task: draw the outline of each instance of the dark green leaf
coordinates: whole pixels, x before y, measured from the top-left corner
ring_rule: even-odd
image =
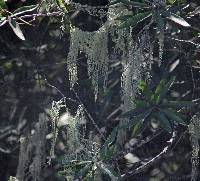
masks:
[[[172,77],[166,84],[166,81],[165,80],[161,80],[161,81],[157,87],[155,93],[156,103],[158,103],[165,98],[165,97],[171,86],[175,80],[176,77]]]
[[[149,107],[150,105],[147,101],[143,100],[135,100],[134,102],[136,106],[136,107],[140,108],[145,107]],[[145,95],[145,97],[146,97],[146,96]]]
[[[164,31],[165,26],[165,22],[161,15],[160,11],[159,11],[155,13],[155,18],[157,21],[157,30],[159,34],[161,32]]]
[[[114,128],[111,133],[106,140],[102,147],[100,151],[100,155],[101,159],[107,159],[108,155],[107,157],[107,154],[110,154],[109,148],[113,143],[116,139],[119,127],[118,126]]]
[[[196,105],[194,102],[190,101],[169,101],[167,102],[162,104],[161,107],[166,108],[172,108],[179,109],[185,107],[191,107]]]
[[[132,6],[137,7],[145,8],[149,7],[147,4],[138,2],[135,2],[127,0],[117,0],[110,3],[110,5],[113,5],[119,3],[123,3],[123,4]]]
[[[135,26],[140,22],[151,16],[151,12],[147,12],[143,13],[139,13],[130,17],[131,16],[126,17],[128,16],[123,16],[118,18],[118,20],[122,20],[123,21],[120,27],[123,28],[131,26],[135,27],[133,26]]]
[[[177,14],[175,13],[182,11],[182,9],[186,7],[186,4],[180,4],[180,3],[177,5],[170,6],[164,14],[167,16],[171,15],[169,14],[172,13]]]
[[[185,125],[187,125],[187,123],[178,115],[179,114],[169,109],[162,109],[162,111],[170,120],[171,118],[171,121]]]
[[[90,163],[88,164],[81,169],[75,174],[74,179],[74,180],[82,178],[80,179],[82,179],[86,176],[91,169],[93,165],[94,164]]]
[[[136,108],[129,111],[123,114],[121,117],[125,117],[132,118],[140,115],[144,113],[144,112],[148,112],[148,109],[149,111],[151,107],[136,107]]]
[[[145,124],[144,124],[146,119],[152,112],[153,108],[152,108],[148,109],[148,110],[144,112],[140,115],[136,117],[131,121],[128,123],[129,127],[133,127],[132,136],[135,136],[141,133],[144,128]]]
[[[116,19],[117,20],[123,21],[127,21],[129,19],[133,17],[133,15],[123,15],[125,16],[121,16]]]
[[[138,119],[138,121],[137,119],[134,125],[133,124],[132,137],[134,137],[141,133],[141,131],[143,127],[143,120]]]
[[[161,80],[159,84],[158,84],[154,93],[151,97],[151,101],[155,103],[156,101],[158,103],[159,102],[160,94],[166,82],[166,80],[162,79],[164,80]]]
[[[144,96],[145,96],[146,100],[150,100],[152,93],[150,89],[148,87],[145,81],[143,80],[141,80],[139,84],[138,88]]]
[[[166,114],[161,113],[163,112],[159,112],[155,114],[155,117],[160,121],[161,125],[164,129],[170,133],[172,132],[172,127],[170,123],[170,122],[165,115]]]

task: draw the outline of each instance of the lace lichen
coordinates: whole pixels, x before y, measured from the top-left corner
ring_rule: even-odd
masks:
[[[50,158],[54,158],[55,156],[54,150],[55,148],[57,138],[58,130],[58,121],[60,116],[60,112],[61,108],[65,107],[66,108],[65,100],[64,99],[60,99],[62,100],[55,102],[57,101],[53,101],[52,104],[52,106],[50,110],[50,114],[52,123],[51,126],[52,124],[52,132],[53,136],[51,148],[50,153]]]
[[[77,69],[76,62],[78,58],[80,52],[82,52],[86,55],[87,59],[88,69],[88,73],[91,80],[94,88],[95,98],[96,100],[98,93],[98,87],[99,83],[98,82],[100,77],[104,77],[104,88],[106,85],[107,75],[108,71],[109,59],[109,50],[108,43],[109,35],[113,41],[116,47],[115,50],[119,49],[125,53],[126,51],[125,42],[125,38],[123,38],[127,36],[127,31],[121,30],[116,31],[116,21],[115,21],[117,17],[123,14],[127,14],[128,11],[124,8],[115,8],[115,6],[111,6],[108,10],[107,15],[107,20],[97,31],[91,32],[83,31],[80,29],[72,26],[70,33],[71,37],[70,41],[71,41],[67,60],[68,64],[68,68],[71,85],[72,87],[77,81]]]
[[[39,116],[39,120],[37,124],[36,122],[35,128],[28,137],[29,138],[21,137],[20,142],[20,148],[19,161],[17,170],[17,174],[16,178],[21,181],[28,181],[30,180],[35,181],[39,181],[43,180],[42,170],[44,167],[46,163],[46,144],[47,124],[47,117],[46,115],[41,113]]]
[[[198,174],[199,158],[199,148],[200,150],[199,144],[200,134],[199,129],[200,131],[200,113],[197,113],[196,115],[192,117],[191,122],[189,125],[189,132],[191,136],[190,137],[192,149],[192,155],[191,160],[192,166],[191,181],[197,181]]]
[[[86,132],[86,122],[87,124],[86,118],[84,113],[84,109],[82,105],[79,105],[75,116],[72,116],[68,110],[66,108],[66,113],[65,111],[61,117],[60,114],[60,108],[64,106],[62,99],[61,101],[55,102],[53,103],[51,112],[52,116],[53,139],[52,143],[51,156],[55,157],[54,152],[54,150],[58,133],[59,129],[59,128],[64,126],[66,134],[66,145],[65,143],[66,148],[65,150],[66,154],[61,158],[61,162],[64,167],[64,174],[68,180],[73,180],[73,178],[75,171],[75,165],[78,163],[89,163],[96,158],[99,150],[99,145],[91,140],[87,139],[85,134]]]
[[[84,52],[87,58],[88,70],[89,78],[90,76],[95,92],[96,97],[98,93],[98,85],[99,75],[106,77],[106,76],[108,69],[108,33],[105,27],[101,27],[98,31],[94,32],[85,32],[78,28],[72,28],[70,33],[71,37],[70,42],[71,40],[71,44],[67,59],[68,65],[67,63],[70,76],[71,85],[73,88],[73,86],[77,80],[77,70],[76,63],[78,56],[80,52]]]

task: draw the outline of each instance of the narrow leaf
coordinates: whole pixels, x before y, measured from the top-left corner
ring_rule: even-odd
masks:
[[[156,102],[159,103],[166,95],[170,88],[174,82],[176,77],[172,77],[166,84],[166,81],[162,80],[161,81],[159,86],[158,84],[157,90],[156,88],[155,94],[158,95]]]
[[[103,159],[107,159],[107,155],[109,152],[109,148],[113,143],[116,139],[119,127],[118,129],[118,126],[116,126],[112,131],[106,140],[102,147],[100,151],[100,157]]]
[[[166,108],[172,108],[179,109],[185,107],[191,107],[196,105],[194,102],[190,101],[169,101],[167,102],[162,104],[161,107]]]
[[[171,110],[167,109],[162,109],[162,111],[170,120],[171,118],[171,121],[179,123],[185,125],[187,125],[183,119],[176,113]]]
[[[74,179],[74,180],[79,179],[81,178],[82,180],[85,176],[86,178],[86,176],[91,169],[93,164],[89,163],[91,164],[88,164],[75,174]]]
[[[29,6],[23,6],[15,10],[13,13],[14,15],[18,14],[16,15],[22,14],[27,12],[31,12],[35,10],[35,8],[36,10],[38,6],[36,5],[31,5]]]
[[[56,0],[57,5],[65,12],[68,12],[66,6],[67,8],[67,5],[64,0]],[[65,4],[66,4],[66,5],[65,6]]]
[[[119,181],[120,180],[119,175],[120,174],[117,174],[114,170],[111,165],[108,165],[102,162],[101,162],[97,164],[98,168],[104,173],[108,175],[110,177],[111,181]]]
[[[136,122],[136,123],[133,127],[132,133],[132,137],[136,136],[136,135],[140,134],[143,126],[143,120],[138,119]]]
[[[137,7],[145,8],[149,7],[147,4],[138,2],[135,2],[127,0],[117,0],[110,3],[110,5],[113,5],[119,3],[123,3],[123,4],[132,6]]]
[[[167,3],[174,4],[176,1],[177,0],[168,0]]]
[[[189,16],[194,16],[198,14],[200,14],[200,6],[198,6],[194,11],[189,13],[191,15]]]
[[[170,122],[165,115],[166,114],[161,113],[163,112],[157,112],[159,113],[155,114],[155,117],[161,122],[161,126],[167,131],[170,133],[172,132],[172,127],[170,123]]]
[[[121,117],[127,117],[132,118],[138,116],[147,111],[147,113],[150,108],[151,107],[149,107],[138,107],[136,108],[131,110],[123,114]]]
[[[185,27],[190,27],[191,25],[187,23],[184,19],[175,14],[171,13],[171,14],[168,18],[176,23]]]
[[[158,33],[162,32],[164,30],[165,26],[165,22],[160,13],[160,11],[158,11],[155,16],[157,17],[155,17],[157,21],[157,29]]]
[[[150,100],[150,99],[152,95],[152,91],[148,88],[147,83],[143,80],[142,79],[139,83],[138,89],[141,91],[142,95],[144,95],[144,96],[146,100]],[[146,104],[147,106],[147,101]],[[139,100],[138,101],[139,103]]]
[[[151,12],[146,12],[144,13],[138,13],[138,14],[126,19],[122,24],[120,27],[123,28],[131,26],[135,27],[133,26],[135,26],[140,22],[141,22],[152,15]],[[124,19],[123,15],[122,17],[119,17],[119,21],[121,19],[123,20]]]
[[[18,37],[19,38],[22,40],[25,40],[25,38],[21,30],[19,25],[14,19],[9,16],[8,19],[9,24],[13,31]]]
[[[178,58],[176,61],[171,64],[169,68],[169,72],[171,72],[179,65],[180,61]]]

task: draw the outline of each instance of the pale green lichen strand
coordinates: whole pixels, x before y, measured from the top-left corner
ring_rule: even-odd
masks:
[[[200,149],[198,141],[199,141],[200,137],[200,113],[197,113],[196,115],[192,117],[191,122],[192,123],[190,123],[188,128],[189,128],[190,137],[192,149],[192,155],[191,160],[192,166],[191,181],[197,181],[198,174],[199,160],[199,149]]]

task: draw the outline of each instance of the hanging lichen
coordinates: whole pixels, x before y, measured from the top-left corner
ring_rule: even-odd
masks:
[[[84,163],[84,162],[88,163],[95,159],[96,159],[97,155],[99,151],[99,145],[91,140],[87,139],[85,134],[86,130],[86,118],[84,112],[83,106],[79,105],[75,116],[72,116],[68,110],[61,115],[60,114],[60,108],[64,106],[63,101],[64,100],[59,100],[61,101],[55,102],[53,103],[52,107],[51,114],[53,113],[52,119],[53,137],[51,153],[51,156],[55,157],[54,152],[57,136],[60,127],[65,127],[66,137],[66,145],[65,143],[66,151],[65,149],[66,154],[61,158],[61,163],[64,167],[64,174],[68,180],[73,180],[73,178],[75,170],[75,165],[78,163]]]
[[[20,140],[20,150],[19,159],[16,178],[20,181],[30,181],[28,180],[35,181],[41,181],[43,180],[43,176],[42,171],[46,164],[46,152],[45,147],[46,149],[46,144],[47,124],[47,117],[45,114],[41,113],[39,116],[39,120],[36,124],[34,130],[32,130],[28,137],[21,137]]]
[[[94,32],[86,32],[74,27],[71,30],[71,43],[70,48],[67,59],[70,78],[71,86],[73,86],[77,80],[77,69],[76,62],[78,58],[80,52],[84,52],[87,58],[88,69],[88,73],[94,87],[95,101],[97,98],[99,86],[99,76],[104,77],[104,82],[106,82],[109,62],[110,54],[115,55],[119,58],[121,55],[122,69],[122,75],[121,81],[122,89],[124,106],[123,110],[126,111],[134,108],[134,101],[137,91],[138,84],[141,79],[149,80],[150,76],[150,72],[152,60],[152,48],[149,35],[147,30],[142,33],[138,38],[138,39],[134,41],[132,36],[133,32],[131,27],[123,28],[119,28],[119,21],[117,21],[117,18],[124,15],[129,15],[133,13],[126,8],[121,3],[119,7],[118,5],[109,6],[107,14],[107,20],[100,29]],[[114,51],[109,52],[108,39],[112,42],[112,50]],[[86,6],[82,7],[88,12],[93,9]],[[77,7],[81,8],[80,3]],[[126,137],[122,135],[119,137]]]
[[[70,38],[71,44],[70,49],[69,51],[67,60],[68,64],[68,69],[70,76],[70,80],[72,88],[73,86],[77,80],[77,69],[76,62],[78,58],[79,53],[81,52],[85,53],[85,54],[87,58],[88,69],[88,73],[95,91],[95,95],[97,98],[98,90],[98,84],[99,76],[105,77],[105,83],[106,81],[106,77],[108,69],[108,32],[105,27],[101,27],[98,31],[94,32],[86,32],[81,30],[77,28],[72,28],[70,33],[71,35],[71,40]]]
[[[144,32],[139,38],[137,42],[133,42],[132,38],[132,34],[130,30],[128,50],[128,57],[124,57],[123,59],[123,63],[122,84],[122,88],[124,99],[124,106],[128,109],[134,108],[134,101],[135,97],[138,92],[138,85],[141,79],[143,79],[147,81],[151,79],[150,73],[152,60],[151,53],[152,55],[152,50],[150,42],[150,37],[148,33],[148,31]]]
[[[77,69],[76,62],[78,58],[80,52],[82,52],[86,55],[87,59],[88,69],[88,73],[94,87],[95,99],[96,100],[98,93],[99,78],[102,77],[104,78],[104,88],[106,85],[107,76],[109,60],[108,42],[109,36],[110,36],[116,46],[115,50],[119,50],[123,52],[124,55],[127,51],[125,43],[128,30],[123,30],[121,31],[116,29],[116,23],[115,19],[119,16],[123,14],[127,14],[127,9],[120,7],[120,9],[114,6],[110,6],[108,10],[107,15],[107,20],[99,30],[92,32],[82,31],[81,29],[74,27],[71,28],[70,35],[71,37],[70,42],[70,47],[68,55],[67,62],[70,80],[72,88],[77,81]],[[85,8],[89,13],[89,9],[93,12],[93,8],[91,9]]]
[[[192,166],[191,181],[197,181],[198,174],[199,158],[199,149],[200,149],[198,141],[199,141],[200,137],[200,131],[199,133],[200,127],[200,113],[197,113],[196,115],[192,117],[191,122],[189,125],[189,132],[191,136],[190,137],[192,149],[192,155],[191,160]]]
[[[58,131],[58,123],[60,115],[60,112],[61,108],[65,107],[66,109],[66,105],[64,100],[62,98],[61,100],[57,102],[55,101],[52,102],[52,106],[50,110],[50,114],[52,123],[51,126],[52,124],[52,143],[50,153],[50,159],[55,157],[54,149],[55,149],[56,142]]]

